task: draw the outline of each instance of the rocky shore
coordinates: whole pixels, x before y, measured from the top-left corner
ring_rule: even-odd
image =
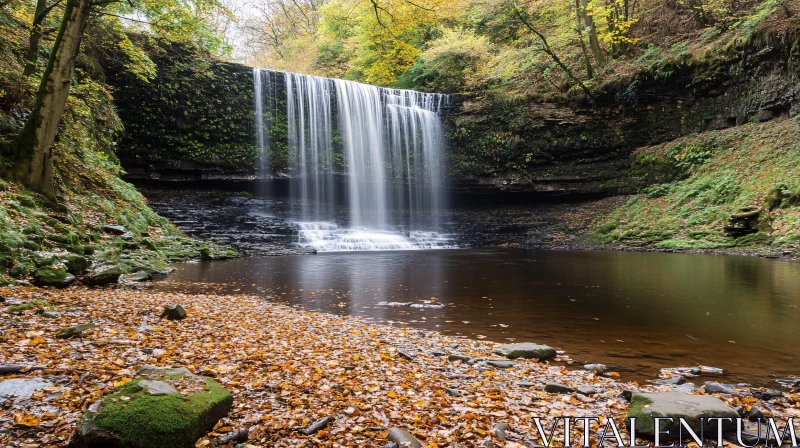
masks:
[[[692,368],[665,371],[660,384],[626,383],[602,366],[568,366],[569,357],[545,346],[511,346],[444,336],[434,332],[375,325],[362,319],[306,312],[249,296],[158,294],[132,290],[71,288],[52,290],[16,286],[1,289],[4,325],[0,337],[0,372],[8,374],[0,377],[0,446],[50,447],[85,443],[86,438],[74,437],[86,410],[103,399],[92,411],[119,412],[146,399],[185,400],[221,400],[202,409],[225,409],[226,394],[217,385],[232,395],[230,410],[222,419],[199,417],[198,423],[180,423],[187,446],[398,446],[391,443],[430,447],[461,446],[535,446],[541,443],[534,417],[550,422],[553,417],[603,417],[591,425],[591,438],[596,440],[609,418],[621,425],[630,409],[642,413],[642,399],[662,406],[698,400],[693,412],[702,412],[705,405],[746,417],[800,417],[798,391],[757,388],[714,382],[699,388],[685,382],[697,373]],[[572,426],[573,441],[582,437],[580,424]],[[177,374],[152,369],[167,366],[182,370]],[[555,431],[556,440],[563,439],[563,426]],[[98,420],[113,426],[113,416]],[[125,446],[147,446],[133,442]]]

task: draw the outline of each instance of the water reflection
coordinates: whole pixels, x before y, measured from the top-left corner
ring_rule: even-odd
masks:
[[[169,281],[191,281],[217,283],[222,292],[253,293],[313,310],[361,316],[383,323],[405,324],[494,341],[527,340],[547,343],[565,349],[574,359],[606,363],[620,369],[627,377],[640,379],[654,376],[660,367],[705,364],[728,369],[732,373],[725,381],[746,381],[767,385],[773,377],[800,373],[800,333],[795,329],[800,315],[800,264],[744,257],[616,252],[568,252],[564,251],[482,250],[342,253],[274,258],[251,258],[227,262],[188,264],[157,288],[170,289]],[[440,309],[377,305],[381,302],[424,302],[433,299],[446,306]]]

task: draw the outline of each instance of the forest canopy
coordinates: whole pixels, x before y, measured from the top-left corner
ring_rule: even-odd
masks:
[[[724,49],[738,39],[751,39],[760,29],[785,26],[782,22],[795,20],[796,0],[392,0],[257,0],[247,17],[240,20],[247,62],[263,67],[355,80],[374,84],[446,92],[463,92],[499,89],[506,93],[550,96],[582,91],[588,95],[601,81],[660,66],[685,54]]]

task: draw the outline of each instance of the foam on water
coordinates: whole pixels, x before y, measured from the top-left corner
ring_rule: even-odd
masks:
[[[369,251],[410,250],[455,248],[451,236],[437,232],[413,231],[406,236],[398,232],[385,231],[363,228],[341,228],[333,222],[297,222],[296,224],[298,232],[298,243],[301,247],[314,249],[320,252]]]

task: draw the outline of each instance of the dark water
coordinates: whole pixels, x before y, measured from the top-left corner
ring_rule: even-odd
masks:
[[[218,284],[214,292],[252,293],[312,310],[369,317],[377,323],[407,325],[500,342],[509,340],[546,343],[565,350],[575,360],[605,363],[621,372],[623,378],[641,380],[655,377],[661,367],[705,365],[727,369],[726,382],[743,382],[774,387],[773,379],[800,374],[800,264],[754,258],[701,255],[622,252],[585,252],[478,249],[464,250],[392,252],[356,252],[270,258],[248,258],[234,261],[181,265],[178,273],[156,286],[163,291],[175,288],[170,282],[202,282]],[[379,301],[424,303],[434,297],[442,309],[378,306]]]

